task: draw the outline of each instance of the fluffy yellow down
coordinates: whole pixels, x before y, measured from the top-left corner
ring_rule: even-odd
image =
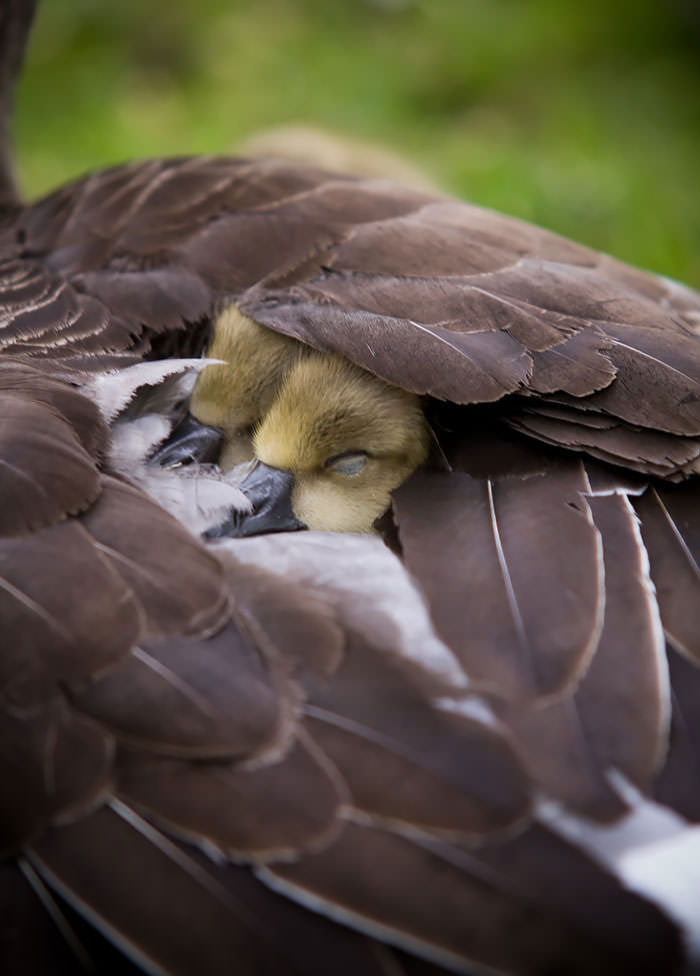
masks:
[[[203,371],[192,395],[191,412],[202,422],[223,428],[226,437],[220,465],[226,469],[250,453],[268,465],[294,474],[292,501],[295,514],[312,530],[372,532],[374,522],[390,505],[390,495],[428,456],[430,437],[419,398],[382,380],[334,354],[320,353],[252,322],[231,309],[219,320],[208,356],[225,359],[231,365],[210,367]]]
[[[241,314],[236,306],[230,306],[221,313],[216,321],[213,338],[206,352],[208,358],[224,360],[226,364],[215,364],[202,371],[195,386],[190,403],[190,412],[202,423],[223,429],[224,444],[220,460],[221,467],[226,470],[252,457],[251,433],[253,427],[267,412],[285,374],[306,352],[306,347],[297,341],[266,328]]]

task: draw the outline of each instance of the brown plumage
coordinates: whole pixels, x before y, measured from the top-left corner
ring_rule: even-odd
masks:
[[[326,975],[462,972],[659,974],[683,971],[697,936],[700,698],[698,475],[700,343],[695,333],[700,296],[541,230],[458,202],[282,163],[200,158],[131,164],[83,178],[28,206],[19,205],[6,181],[0,238],[0,495],[0,783],[1,890],[0,964],[4,973],[74,972],[89,958],[97,971]],[[284,350],[271,389],[250,382],[250,411],[230,421],[269,463],[302,463],[302,443],[285,459],[273,452],[299,410],[318,418],[314,397],[351,379],[423,407],[412,443],[425,450],[423,415],[433,431],[429,460],[396,490],[378,536],[309,532],[205,541],[184,505],[165,511],[172,493],[192,491],[205,527],[222,521],[210,491],[229,509],[240,496],[209,463],[165,471],[148,459],[189,406],[188,364],[162,361],[200,354],[222,309],[237,308],[261,341]],[[17,64],[17,1],[0,37]],[[238,383],[237,346],[218,352]],[[191,405],[206,401],[206,370]],[[338,453],[369,450],[353,440]]]

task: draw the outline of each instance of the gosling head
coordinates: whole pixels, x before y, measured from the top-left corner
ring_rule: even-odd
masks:
[[[345,532],[372,532],[375,520],[389,508],[391,492],[425,461],[430,446],[429,432],[418,397],[391,385],[335,355],[312,351],[298,361],[286,374],[270,406],[253,433],[253,448],[260,465],[242,485],[244,492],[250,484],[258,494],[261,477],[266,481],[267,500],[262,507],[268,506],[271,491],[278,506],[283,495],[290,501],[292,515],[310,529]],[[242,521],[240,534],[275,530],[274,518],[269,529],[259,522],[261,511],[254,498],[254,512]]]
[[[253,428],[267,412],[286,372],[306,354],[306,347],[298,341],[270,330],[243,316],[234,304],[223,311],[217,319],[212,340],[206,354],[208,358],[223,360],[204,369],[197,380],[190,402],[190,414],[197,422],[222,431],[220,466],[225,470],[253,457],[251,436]]]
[[[191,460],[214,460],[213,453],[220,449],[219,464],[224,471],[245,460],[255,459],[258,463],[242,486],[254,506],[251,515],[236,515],[211,535],[247,535],[305,527],[325,531],[372,532],[375,520],[389,508],[391,492],[427,459],[430,437],[419,398],[332,354],[323,354],[244,317],[234,305],[219,315],[207,356],[225,361],[202,370],[191,397],[189,417],[158,452],[157,462],[171,466]]]

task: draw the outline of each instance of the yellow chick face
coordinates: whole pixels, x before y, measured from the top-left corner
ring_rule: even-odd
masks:
[[[250,534],[301,527],[330,531],[371,532],[375,521],[390,505],[390,493],[427,459],[430,437],[419,398],[382,380],[334,354],[321,353],[253,322],[232,306],[219,315],[207,357],[225,361],[209,366],[201,372],[191,397],[190,412],[194,423],[223,433],[219,466],[225,471],[246,460],[257,459],[263,467],[242,487],[254,501],[254,514],[242,526],[237,519],[219,534]]]
[[[267,466],[293,474],[292,507],[294,514],[312,530],[370,532],[374,521],[389,507],[391,491],[402,483],[427,457],[430,442],[428,429],[418,397],[391,385],[335,355],[311,352],[289,369],[270,407],[253,434],[254,455]]]
[[[232,305],[223,311],[217,319],[213,339],[206,352],[208,358],[224,360],[222,364],[213,364],[202,371],[194,388],[190,404],[190,414],[203,424],[223,430],[223,442],[219,463],[223,470],[228,470],[237,464],[253,457],[251,437],[252,429],[266,413],[286,372],[306,354],[306,347],[297,341],[266,328],[244,316]]]

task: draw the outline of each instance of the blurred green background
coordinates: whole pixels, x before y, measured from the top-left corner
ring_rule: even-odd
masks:
[[[568,3],[562,0],[189,0],[45,0],[41,5],[19,94],[16,131],[23,187],[32,196],[92,167],[155,154],[228,151],[261,127],[303,121],[375,142],[403,153],[448,191],[551,228],[634,263],[700,285],[700,31],[697,0]]]

